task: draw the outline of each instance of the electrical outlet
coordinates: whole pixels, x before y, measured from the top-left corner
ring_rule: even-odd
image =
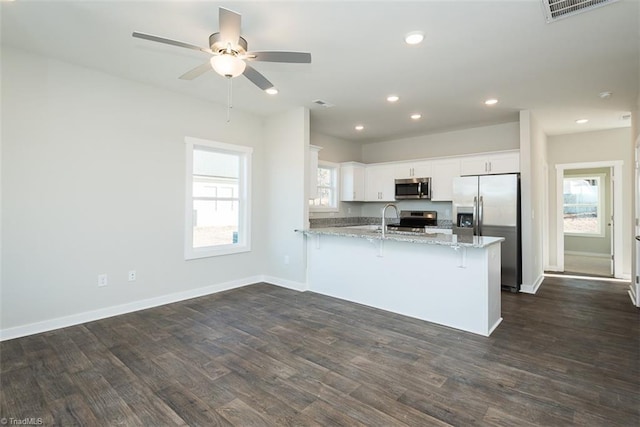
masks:
[[[133,282],[131,281],[136,281],[136,271],[134,270],[132,270],[128,272],[128,281]]]
[[[284,264],[287,265],[288,265],[290,260],[288,255],[285,255],[284,258]]]
[[[102,287],[107,286],[108,282],[108,278],[107,274],[99,274],[98,277],[98,287]]]

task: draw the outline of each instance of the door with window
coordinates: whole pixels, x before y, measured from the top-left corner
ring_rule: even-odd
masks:
[[[565,271],[596,275],[612,276],[614,266],[612,254],[613,244],[613,236],[611,175],[610,168],[600,168],[598,169],[572,170],[565,170],[563,185],[563,224],[565,260]]]

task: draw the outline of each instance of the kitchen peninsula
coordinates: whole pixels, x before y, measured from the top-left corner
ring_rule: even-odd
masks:
[[[493,237],[461,236],[439,233],[418,235],[411,233],[386,233],[384,238],[376,226],[312,228],[302,231],[307,239],[307,282],[311,291],[482,335],[488,337],[501,321],[500,244],[504,239]]]

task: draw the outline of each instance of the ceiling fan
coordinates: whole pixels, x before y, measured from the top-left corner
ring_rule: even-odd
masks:
[[[192,80],[212,69],[221,75],[230,79],[242,74],[261,89],[271,93],[278,93],[273,84],[259,72],[249,65],[246,61],[258,61],[288,63],[311,63],[311,53],[301,52],[263,51],[248,52],[248,43],[240,34],[241,28],[241,15],[233,11],[219,7],[219,32],[214,33],[209,36],[209,49],[183,42],[138,32],[131,33],[134,37],[200,51],[212,55],[209,61],[186,72],[178,78],[185,80]]]

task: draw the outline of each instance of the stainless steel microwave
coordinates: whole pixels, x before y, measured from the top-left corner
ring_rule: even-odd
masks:
[[[408,199],[431,199],[431,178],[427,177],[428,178],[420,178],[398,179],[395,180],[395,200]]]

